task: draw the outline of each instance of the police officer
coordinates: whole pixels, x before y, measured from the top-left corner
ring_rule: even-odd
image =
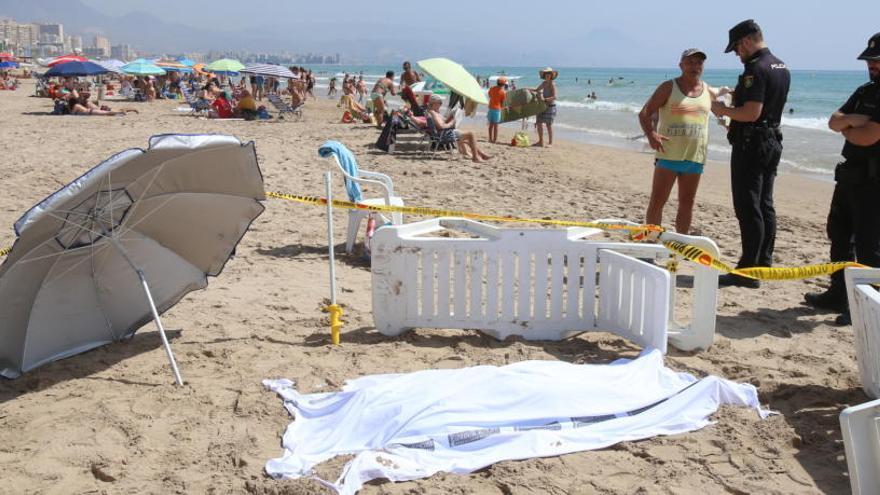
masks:
[[[827,233],[831,243],[830,257],[832,261],[845,261],[854,260],[873,267],[880,267],[880,213],[877,208],[877,200],[880,195],[880,32],[871,37],[866,48],[858,58],[867,62],[870,82],[859,87],[839,110],[830,117],[829,126],[832,130],[842,133],[846,140],[842,152],[845,161],[839,164],[835,171],[836,186],[833,193],[827,225]],[[836,321],[840,325],[850,324],[850,320],[843,271],[832,274],[830,287],[826,292],[805,294],[805,301],[813,307],[841,312]]]
[[[790,74],[785,64],[771,53],[764,43],[762,31],[754,20],[745,20],[729,30],[729,41],[725,53],[735,51],[745,66],[735,88],[732,108],[718,102],[713,103],[712,110],[719,117],[726,116],[732,119],[727,138],[732,146],[731,167],[731,183],[734,209],[739,223],[742,243],[742,255],[736,267],[771,266],[776,233],[776,217],[773,201],[773,187],[782,150],[782,136],[779,126],[790,85]],[[733,285],[758,289],[759,281],[727,273],[718,279],[721,286]]]

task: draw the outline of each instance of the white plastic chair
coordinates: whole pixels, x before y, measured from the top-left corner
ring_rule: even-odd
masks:
[[[845,275],[848,298],[854,334],[857,359],[862,387],[866,394],[875,399],[880,395],[880,292],[874,289],[870,284],[880,284],[880,269],[864,268],[846,268]],[[876,400],[847,408],[840,415],[840,423],[845,449],[852,493],[857,495],[877,493],[880,488],[880,400]]]
[[[377,198],[361,199],[360,203],[368,205],[381,205],[404,206],[404,202],[402,198],[394,195],[393,183],[391,178],[384,174],[363,169],[358,169],[358,178],[347,173],[341,164],[336,154],[332,154],[333,159],[346,180],[365,185],[369,184],[381,186],[383,190],[383,197]],[[351,254],[361,222],[370,215],[370,211],[350,209],[349,214],[346,245],[346,252]],[[391,216],[391,224],[398,225],[403,224],[403,217],[401,213],[393,212]],[[383,221],[387,223],[387,217],[380,214]],[[348,199],[354,201],[353,197]]]

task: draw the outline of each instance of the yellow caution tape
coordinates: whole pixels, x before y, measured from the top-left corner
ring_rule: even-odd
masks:
[[[531,223],[575,227],[597,228],[603,230],[618,230],[634,232],[652,231],[661,232],[665,230],[661,227],[652,225],[634,225],[600,222],[587,222],[562,220],[525,218],[521,217],[488,215],[462,211],[415,207],[387,205],[370,205],[348,201],[338,200],[332,200],[331,205],[337,208],[354,209],[379,212],[400,213],[415,215],[440,217],[445,216],[499,222]],[[265,196],[274,198],[314,205],[327,205],[327,198],[286,194],[275,192],[267,192]]]
[[[332,206],[338,208],[438,217],[445,216],[499,222],[531,223],[571,227],[595,228],[608,231],[629,231],[631,240],[654,242],[665,229],[655,225],[637,225],[602,222],[589,222],[488,215],[464,211],[389,205],[372,205],[340,200],[332,200]],[[667,240],[662,244],[672,251],[691,261],[720,271],[758,280],[793,280],[833,274],[848,267],[867,267],[855,262],[837,262],[797,267],[765,267],[735,268],[715,258],[708,252],[696,246],[677,241]],[[266,192],[267,197],[315,205],[326,205],[328,199],[314,196],[295,195],[276,192]],[[331,317],[331,331],[335,343],[339,342],[339,329],[342,325],[340,319],[342,312],[338,306],[332,305],[327,307]],[[0,252],[0,256],[7,256],[12,248],[2,248]],[[671,261],[668,268],[673,271],[677,269],[677,263]]]
[[[667,240],[663,242],[664,246],[692,262],[711,267],[726,273],[731,273],[752,279],[765,280],[793,280],[833,274],[838,271],[850,267],[867,267],[855,262],[837,262],[797,267],[764,267],[734,268],[716,259],[709,253],[699,247],[676,241]]]
[[[340,200],[332,200],[331,205],[337,208],[354,209],[381,212],[395,212],[413,215],[432,216],[446,216],[500,222],[534,223],[551,225],[596,228],[603,230],[612,230],[629,231],[631,240],[656,242],[660,234],[666,230],[657,225],[637,225],[602,222],[586,222],[487,215],[469,212],[418,207],[379,205],[372,205]],[[737,269],[715,258],[708,252],[696,246],[677,241],[667,240],[662,243],[672,251],[693,262],[714,268],[725,273],[731,273],[758,280],[795,280],[831,274],[848,267],[862,267],[866,266],[853,262],[839,262],[788,268],[774,267],[757,267]],[[327,199],[319,197],[286,194],[277,192],[266,192],[267,197],[318,205],[327,205]],[[677,270],[677,264],[673,261],[667,267],[671,270]]]

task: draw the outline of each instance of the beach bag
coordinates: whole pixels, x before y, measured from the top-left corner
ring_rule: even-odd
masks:
[[[517,131],[511,141],[511,146],[522,147],[528,147],[531,145],[529,137],[527,133],[521,131]]]
[[[54,103],[54,107],[51,115],[65,115],[69,113],[69,108],[67,104],[62,100],[56,100]]]

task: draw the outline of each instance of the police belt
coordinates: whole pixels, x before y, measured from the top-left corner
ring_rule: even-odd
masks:
[[[781,142],[782,138],[782,134],[778,124],[773,124],[767,121],[761,121],[757,122],[733,122],[728,133],[728,140],[731,144],[738,142],[750,140],[754,138],[761,139],[767,139],[772,138]]]
[[[834,177],[836,182],[857,183],[868,181],[880,181],[880,157],[873,157],[866,159],[848,159],[844,162],[838,163],[835,169]]]

